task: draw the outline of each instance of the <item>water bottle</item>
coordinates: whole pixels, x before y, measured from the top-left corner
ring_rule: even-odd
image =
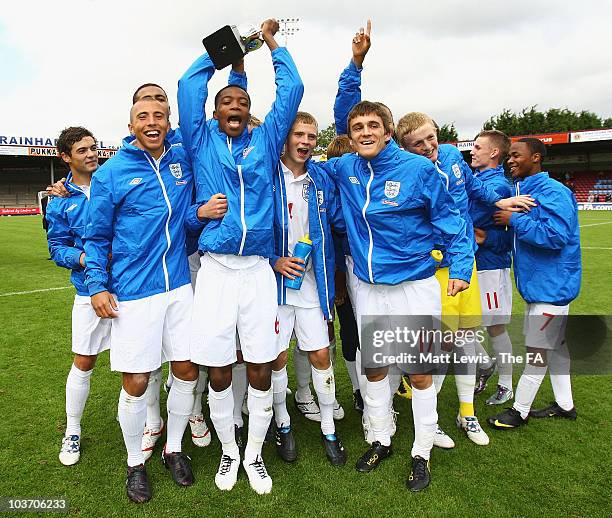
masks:
[[[304,269],[300,277],[295,277],[295,279],[285,279],[285,287],[297,290],[301,288],[306,269],[312,250],[312,242],[310,239],[308,234],[307,234],[299,240],[296,245],[293,252],[293,257],[298,257],[304,260],[304,264],[300,264]]]

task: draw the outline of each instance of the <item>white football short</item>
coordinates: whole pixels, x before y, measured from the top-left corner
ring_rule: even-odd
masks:
[[[510,273],[510,268],[505,269],[485,270],[477,272],[480,289],[480,294],[482,310],[482,325],[486,327],[494,325],[510,323],[512,312],[512,285]]]
[[[545,303],[526,304],[524,324],[525,347],[538,348],[549,350],[557,349],[565,340],[565,332],[569,310],[569,305],[561,306],[557,306]]]
[[[395,285],[371,284],[357,278],[356,299],[355,303],[358,310],[358,316],[367,315],[430,315],[439,319],[441,315],[441,301],[440,286],[434,275],[426,279],[405,282]]]
[[[277,317],[278,308],[276,279],[268,260],[260,259],[253,266],[237,269],[228,268],[207,254],[201,256],[201,267],[198,273],[195,293],[190,344],[192,361],[201,365],[216,367],[228,366],[236,362],[236,329],[240,339],[240,348],[245,362],[260,364],[275,360],[282,350],[279,338],[280,326]]]
[[[96,355],[110,348],[111,330],[111,319],[104,319],[97,316],[91,304],[91,300],[89,296],[82,296],[77,294],[75,297],[72,312],[72,351],[76,354],[87,356]]]
[[[296,336],[299,349],[303,351],[314,351],[322,349],[329,346],[329,337],[328,333],[327,322],[320,307],[310,308],[305,308],[288,305],[280,305],[278,309],[278,317],[280,324],[280,342],[282,346],[282,350],[287,350],[294,331]]]
[[[439,330],[441,325],[441,317],[442,309],[440,284],[434,275],[426,279],[411,281],[406,281],[397,285],[370,284],[359,279],[356,292],[356,300],[359,313],[357,320],[361,347],[361,363],[364,367],[369,365],[374,357],[367,358],[374,350],[365,345],[361,336],[367,323],[361,321],[364,316],[380,316],[375,321],[375,328],[382,330],[394,330],[400,321],[388,317],[399,316],[433,316],[433,321],[417,324],[413,321],[413,325],[424,325],[433,326],[432,330]],[[413,364],[405,364],[401,368],[403,372],[410,374],[419,374],[432,371],[432,366],[417,362]],[[440,346],[438,337],[434,335],[430,340],[429,347],[423,343],[420,352],[426,352],[427,347],[436,354]]]
[[[193,293],[190,283],[173,290],[136,300],[118,302],[118,317],[112,319],[111,344],[111,370],[129,373],[142,373],[151,372],[159,368],[163,362],[189,360],[189,334],[193,301]]]

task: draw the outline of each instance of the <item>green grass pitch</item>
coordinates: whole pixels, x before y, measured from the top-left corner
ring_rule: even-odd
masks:
[[[437,404],[441,426],[457,441],[455,450],[432,452],[432,483],[428,491],[412,495],[405,487],[412,440],[412,417],[409,401],[397,397],[398,431],[394,440],[395,454],[372,474],[357,474],[353,464],[365,450],[359,416],[352,409],[350,384],[343,361],[339,359],[337,378],[338,399],[344,406],[347,416],[336,425],[350,455],[346,467],[336,470],[327,463],[320,443],[318,424],[301,418],[288,400],[299,450],[299,461],[289,466],[277,458],[272,445],[266,445],[263,454],[274,483],[272,494],[260,498],[250,488],[243,470],[233,492],[219,492],[213,483],[221,451],[215,436],[209,448],[197,449],[185,435],[184,450],[192,457],[196,484],[185,490],[174,485],[159,460],[159,447],[147,465],[154,492],[152,501],[140,507],[129,503],[125,494],[125,452],[119,426],[115,419],[121,377],[110,371],[108,353],[102,354],[92,378],[90,397],[83,417],[82,459],[75,467],[62,467],[57,457],[65,423],[64,405],[66,376],[72,360],[70,349],[70,316],[74,290],[66,289],[20,294],[28,291],[69,286],[69,273],[49,261],[39,217],[0,217],[0,323],[0,400],[2,431],[0,438],[0,497],[67,497],[71,513],[83,516],[318,516],[530,516],[610,516],[611,418],[610,376],[577,376],[573,378],[574,396],[579,415],[577,422],[532,420],[527,427],[511,432],[497,432],[484,425],[492,440],[488,447],[476,446],[454,428],[454,419],[458,408],[454,383],[446,382]],[[581,296],[570,307],[573,314],[611,314],[612,234],[612,213],[606,212],[581,212],[584,274]],[[492,382],[485,393],[477,398],[476,405],[481,421],[493,411],[483,403],[495,386]],[[539,407],[553,400],[550,384],[546,378],[534,406]],[[521,314],[523,303],[515,292],[514,312]],[[514,333],[513,342],[521,342],[520,333]],[[515,368],[515,384],[522,367]],[[289,385],[294,386],[292,368]]]

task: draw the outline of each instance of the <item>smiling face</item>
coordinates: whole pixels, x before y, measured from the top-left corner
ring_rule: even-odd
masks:
[[[213,116],[218,121],[220,130],[227,135],[231,137],[236,137],[242,134],[249,120],[250,112],[250,101],[248,95],[243,89],[236,87],[225,87],[218,95]]]
[[[480,171],[497,166],[497,161],[494,161],[494,157],[499,156],[499,149],[495,148],[489,138],[482,136],[478,136],[475,141],[473,148],[470,153],[471,157],[471,167]]]
[[[157,101],[148,99],[139,101],[131,108],[129,129],[131,133],[136,139],[135,145],[141,149],[148,151],[154,158],[158,159],[164,151],[164,140],[167,134],[169,127],[169,116],[168,105]]]
[[[69,166],[74,175],[91,175],[98,167],[97,144],[93,137],[87,136],[72,145],[70,154],[65,153],[61,153],[61,157]]]
[[[283,156],[283,161],[289,168],[293,170],[289,163],[297,165],[302,165],[311,157],[317,142],[317,128],[314,124],[310,124],[302,122],[297,122],[291,129],[285,144],[285,152]]]
[[[402,138],[401,144],[407,151],[426,157],[434,163],[438,160],[438,146],[437,131],[433,124],[429,123],[426,123],[410,133],[405,134]]]
[[[391,131],[385,130],[382,118],[378,115],[372,113],[370,114],[360,115],[350,119],[349,134],[353,148],[363,159],[370,160],[377,156],[385,147],[391,138]]]
[[[524,142],[515,142],[511,144],[508,161],[508,165],[513,178],[525,178],[541,171],[541,155],[538,153],[532,153],[530,147]]]

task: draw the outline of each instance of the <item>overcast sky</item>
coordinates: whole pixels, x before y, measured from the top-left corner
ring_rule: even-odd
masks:
[[[539,108],[566,107],[572,110],[591,110],[606,118],[612,116],[612,70],[610,52],[612,45],[612,1],[495,0],[479,1],[428,0],[324,1],[291,2],[287,0],[241,1],[176,0],[170,1],[83,0],[23,1],[4,2],[0,14],[0,135],[56,136],[65,125],[85,125],[100,139],[117,142],[125,135],[133,90],[143,82],[159,82],[170,94],[173,124],[177,124],[176,83],[181,74],[203,50],[201,39],[225,24],[258,23],[268,17],[300,17],[299,31],[288,43],[306,87],[301,109],[314,113],[322,129],[333,121],[332,109],[339,74],[351,58],[351,36],[368,17],[372,18],[372,47],[363,67],[363,98],[387,103],[397,119],[408,111],[426,111],[441,124],[454,122],[462,139],[471,139],[488,117],[506,108],[517,110],[536,104]],[[274,99],[274,80],[269,51],[265,47],[245,58],[254,115],[264,117]],[[210,88],[214,92],[228,81],[226,70],[216,73]]]

